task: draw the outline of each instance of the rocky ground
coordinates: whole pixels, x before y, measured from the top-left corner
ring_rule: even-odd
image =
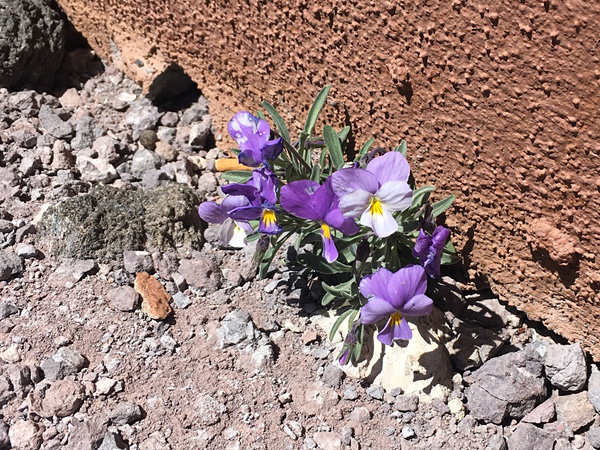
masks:
[[[330,343],[322,326],[328,313],[319,304],[322,293],[318,280],[302,270],[278,262],[267,280],[254,280],[251,247],[238,252],[219,247],[216,227],[204,228],[194,211],[201,200],[216,198],[221,176],[214,171],[215,161],[223,152],[212,128],[207,101],[197,95],[158,107],[143,96],[140,87],[112,68],[103,66],[87,49],[68,53],[50,92],[0,90],[0,406],[0,449],[276,449],[418,449],[559,450],[600,448],[600,375],[576,344],[566,345],[541,327],[506,309],[490,292],[477,292],[446,277],[430,289],[437,305],[433,317],[413,324],[418,330],[434,328],[431,337],[378,355],[372,347],[370,361],[357,369],[341,369],[336,359],[340,336]]]

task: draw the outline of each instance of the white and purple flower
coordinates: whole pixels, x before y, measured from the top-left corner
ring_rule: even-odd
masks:
[[[368,302],[360,309],[360,321],[364,324],[374,324],[388,317],[386,325],[378,334],[378,340],[385,345],[391,345],[395,339],[411,339],[412,331],[404,317],[429,315],[433,307],[433,301],[425,294],[427,287],[427,276],[425,270],[420,266],[413,265],[405,267],[394,273],[384,268],[380,269],[372,275],[362,279],[359,285],[359,289],[362,295],[368,298]]]
[[[280,201],[282,207],[288,212],[303,219],[320,223],[320,230],[323,242],[323,255],[330,264],[338,258],[338,251],[333,240],[331,229],[336,229],[347,235],[356,234],[359,230],[353,219],[344,218],[338,206],[339,200],[333,191],[331,185],[331,177],[323,185],[309,180],[302,180],[289,183],[281,188]]]
[[[254,233],[248,221],[231,219],[229,212],[240,207],[249,205],[248,199],[243,196],[230,195],[225,198],[220,205],[213,202],[205,202],[200,205],[198,209],[199,216],[208,223],[218,223],[222,224],[220,231],[220,238],[223,244],[236,248],[244,248],[247,244],[247,235]]]
[[[240,163],[250,167],[258,167],[264,164],[269,164],[276,159],[283,149],[283,142],[281,138],[270,140],[270,126],[266,121],[259,118],[246,111],[236,113],[227,126],[229,133],[237,143],[241,152],[238,157]]]
[[[340,199],[339,208],[345,217],[360,218],[361,225],[371,228],[378,237],[387,237],[398,230],[398,223],[391,213],[395,211],[402,211],[410,207],[412,202],[412,191],[407,182],[410,175],[410,167],[404,156],[398,152],[390,152],[369,162],[366,169],[350,168],[339,170],[332,175],[332,184],[333,190]]]
[[[433,278],[440,277],[440,267],[443,250],[450,234],[449,230],[442,226],[437,226],[431,235],[427,234],[423,229],[420,230],[413,249],[413,256],[418,259],[428,275]]]

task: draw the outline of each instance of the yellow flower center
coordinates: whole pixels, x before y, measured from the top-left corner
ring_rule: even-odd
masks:
[[[322,225],[321,223],[321,230],[323,235],[325,239],[331,239],[331,230],[329,226],[327,224],[323,223]]]
[[[393,326],[399,326],[401,322],[402,318],[401,314],[399,312],[395,312],[391,315],[390,320],[390,325]]]
[[[276,215],[274,211],[269,209],[265,209],[262,214],[262,221],[265,226],[268,227],[272,225],[277,223],[277,219]]]
[[[383,208],[380,201],[376,197],[372,197],[370,201],[369,207],[369,211],[371,215],[383,215]]]

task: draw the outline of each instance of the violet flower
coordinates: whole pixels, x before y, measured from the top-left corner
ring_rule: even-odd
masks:
[[[205,202],[200,205],[198,209],[199,216],[205,221],[211,223],[221,223],[220,236],[221,241],[226,245],[237,248],[244,248],[247,244],[247,240],[246,236],[253,233],[252,228],[248,222],[243,220],[233,220],[229,214],[232,210],[249,205],[247,197],[230,195],[225,198],[220,205],[213,202]]]
[[[259,232],[266,234],[277,234],[283,229],[279,226],[277,214],[278,209],[275,205],[277,198],[276,194],[277,180],[276,176],[264,168],[260,170],[254,170],[251,178],[248,182],[243,184],[237,183],[230,184],[222,187],[222,191],[226,194],[245,197],[248,201],[248,204],[232,210],[229,214],[232,219],[244,221],[254,220],[259,219]]]
[[[442,253],[450,233],[448,229],[442,226],[437,226],[431,235],[427,234],[423,229],[420,230],[413,249],[413,256],[419,259],[420,264],[423,266],[426,272],[430,277],[435,278],[440,277],[440,269]]]
[[[360,218],[360,224],[374,230],[376,235],[383,238],[391,235],[398,230],[398,224],[391,212],[404,210],[411,206],[412,200],[412,191],[407,183],[410,173],[410,167],[404,156],[398,152],[390,152],[371,161],[367,166],[366,170],[354,168],[343,169],[336,172],[332,175],[332,186],[334,191],[340,198],[339,208],[345,217]]]
[[[281,137],[273,140],[269,140],[270,134],[270,126],[266,121],[259,118],[246,111],[236,113],[227,126],[229,133],[237,143],[241,152],[238,157],[239,163],[252,167],[258,167],[264,164],[269,164],[276,159],[283,149],[283,142]]]
[[[310,180],[302,180],[289,183],[281,188],[280,201],[282,207],[288,212],[300,218],[320,223],[320,230],[323,242],[323,255],[329,264],[338,258],[338,252],[332,237],[331,229],[337,229],[347,236],[359,232],[359,227],[355,224],[353,219],[345,219],[338,207],[339,199],[332,190],[330,178],[322,185]]]
[[[384,268],[380,269],[372,275],[362,279],[359,285],[359,289],[362,295],[368,298],[368,302],[361,308],[360,319],[363,324],[374,324],[385,318],[389,319],[378,335],[377,339],[385,345],[391,345],[395,339],[411,339],[412,331],[403,316],[423,316],[432,313],[433,301],[425,295],[427,287],[427,276],[424,269],[420,266],[413,265],[405,267],[394,273]]]

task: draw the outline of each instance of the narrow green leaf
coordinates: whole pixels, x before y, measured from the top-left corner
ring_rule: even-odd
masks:
[[[402,155],[406,157],[407,153],[407,144],[405,140],[402,140],[398,146],[396,146],[394,150],[401,153]]]
[[[351,299],[352,289],[353,283],[354,285],[356,280],[352,279],[346,282],[341,283],[335,286],[331,286],[323,282],[322,281],[322,286],[325,291],[339,298]]]
[[[305,123],[304,130],[309,137],[312,133],[315,125],[319,114],[324,105],[328,94],[331,88],[331,83],[322,89],[317,96],[310,109]]]
[[[230,149],[233,154],[237,156],[241,153],[241,150],[237,148],[232,148]]]
[[[312,169],[311,176],[310,174],[310,178],[312,181],[319,182],[320,180],[320,168],[319,164],[315,164]]]
[[[359,152],[358,157],[357,155],[356,161],[359,161],[365,157],[375,141],[375,138],[370,138],[363,146]]]
[[[325,293],[322,299],[321,298],[321,303],[323,306],[327,306],[328,305],[332,302],[338,298],[338,297],[330,293]]]
[[[352,352],[351,357],[351,361],[354,363],[358,362],[360,358],[364,341],[364,325],[360,325],[357,331],[357,342]]]
[[[346,139],[351,129],[350,126],[345,126],[338,134],[339,140],[343,143]]]
[[[435,191],[435,187],[427,185],[419,188],[413,191],[412,204],[411,208],[414,207],[419,207],[423,204],[428,200],[430,194]]]
[[[451,240],[448,240],[445,246],[443,251],[441,260],[441,264],[445,265],[449,265],[457,263],[461,261],[460,257],[457,253],[455,248]]]
[[[288,130],[283,119],[280,115],[272,105],[266,101],[263,101],[261,104],[267,111],[271,117],[281,137],[288,142],[290,142],[290,135]]]
[[[302,265],[310,268],[319,273],[328,274],[336,274],[342,272],[350,272],[352,267],[339,263],[341,262],[336,261],[332,263],[328,263],[324,258],[318,255],[311,254],[305,253],[297,256],[298,263]]]
[[[222,174],[222,178],[226,180],[238,183],[244,183],[249,180],[252,176],[252,172],[246,171],[229,171]]]
[[[333,165],[336,170],[341,168],[344,164],[344,157],[342,152],[341,147],[340,141],[338,136],[334,129],[330,125],[325,125],[323,129],[323,137],[331,158]]]
[[[330,341],[334,341],[333,340],[337,331],[344,320],[347,317],[354,311],[354,308],[349,308],[340,314],[340,315],[336,320],[333,325],[328,336]]]
[[[455,195],[450,195],[444,199],[438,202],[437,202],[432,205],[432,213],[433,217],[437,217],[438,216],[444,212],[449,208],[456,198]]]
[[[259,119],[266,120],[266,118],[263,113],[263,112],[259,110],[256,115]]]

